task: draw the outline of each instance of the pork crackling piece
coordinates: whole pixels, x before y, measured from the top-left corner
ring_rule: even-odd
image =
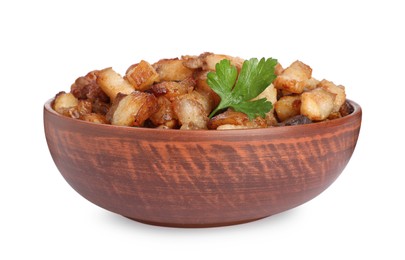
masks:
[[[129,126],[143,126],[144,122],[154,113],[158,110],[158,105],[156,97],[152,94],[138,91],[135,91],[128,95],[119,93],[114,101],[111,108],[107,114],[107,119],[112,125]]]

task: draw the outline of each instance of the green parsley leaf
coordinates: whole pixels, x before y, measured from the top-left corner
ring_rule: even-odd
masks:
[[[230,107],[236,111],[245,113],[249,118],[251,120],[259,115],[264,118],[266,113],[272,109],[272,103],[266,100],[265,98],[253,101],[251,99],[255,98],[267,88],[273,81],[276,77],[274,70],[277,63],[276,59],[269,58],[269,59],[262,58],[260,61],[253,57],[252,59],[244,61],[239,76],[236,67],[231,65],[230,61],[225,59],[216,64],[216,71],[207,73],[207,84],[221,97],[221,101],[217,107],[212,112],[209,117],[213,116],[220,110]]]

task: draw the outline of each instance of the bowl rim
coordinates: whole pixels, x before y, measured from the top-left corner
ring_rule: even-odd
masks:
[[[197,136],[202,134],[207,135],[221,136],[222,135],[256,135],[266,133],[276,133],[280,132],[285,133],[285,130],[307,130],[331,127],[341,125],[359,118],[361,122],[362,113],[362,109],[359,104],[349,99],[345,99],[353,106],[354,110],[351,114],[344,117],[309,124],[288,126],[272,127],[262,128],[240,129],[218,130],[208,130],[204,129],[194,130],[165,129],[140,127],[119,126],[108,124],[98,124],[64,116],[56,112],[51,105],[55,98],[51,98],[44,103],[44,121],[46,113],[62,120],[83,126],[95,127],[99,129],[111,130],[115,129],[118,131],[139,132],[151,134],[157,134],[166,133],[171,134],[176,133],[184,136],[188,134],[192,136]]]

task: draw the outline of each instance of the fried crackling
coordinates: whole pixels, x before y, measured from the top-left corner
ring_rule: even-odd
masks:
[[[149,89],[152,84],[159,81],[159,75],[153,67],[147,62],[143,60],[141,60],[141,62],[137,64],[132,65],[128,68],[126,72],[125,79],[132,85],[134,89],[141,91],[145,91],[145,90]]]
[[[109,103],[110,101],[109,97],[107,96],[97,83],[97,77],[99,70],[95,70],[88,73],[84,76],[77,78],[73,84],[71,86],[70,94],[71,92],[76,98],[81,99],[88,99],[92,101],[97,100],[101,101],[102,102]]]
[[[287,68],[275,79],[273,83],[276,88],[279,89],[285,90],[289,92],[299,94],[303,92],[307,84],[307,81],[311,79],[312,70],[309,66],[305,64],[300,61],[295,61]]]
[[[108,121],[113,125],[128,126],[142,126],[145,120],[158,110],[158,105],[156,97],[152,94],[147,93],[143,92],[135,91],[128,95],[119,93],[112,106],[106,116]]]
[[[319,121],[327,119],[331,113],[333,109],[334,105],[335,94],[328,92],[321,88],[317,88],[308,92],[304,92],[301,96],[301,106],[300,110],[302,115],[307,116],[310,120],[315,121]]]
[[[103,115],[107,115],[106,114],[109,110],[111,106],[111,104],[110,103],[106,103],[101,101],[97,99],[92,101],[92,112],[95,113]]]
[[[206,115],[208,116],[214,108],[214,103],[212,99],[211,100],[210,95],[209,93],[205,91],[200,89],[195,89],[197,90],[193,91],[188,96],[195,100],[201,104]]]
[[[318,86],[326,91],[336,95],[335,97],[334,104],[332,111],[333,112],[339,112],[340,107],[345,103],[346,99],[345,89],[344,86],[340,85],[338,86],[333,83],[333,82],[323,79],[325,80],[320,81],[318,85]]]
[[[79,100],[79,102],[77,106],[77,112],[79,115],[79,117],[92,113],[92,102],[89,100]]]
[[[312,77],[310,79],[306,80],[305,85],[304,91],[309,91],[314,89],[318,87],[318,85],[320,82],[320,81]]]
[[[157,96],[158,110],[154,113],[153,113],[149,118],[154,125],[159,127],[170,128],[175,128],[177,125],[176,115],[175,115],[173,110],[171,101],[167,98],[164,96],[159,96],[158,98]]]
[[[268,112],[266,114],[265,119],[268,126],[274,126],[278,124],[276,117],[275,119],[274,110],[274,106],[277,102],[277,89],[275,89],[273,84],[270,84],[266,89],[255,98],[251,100],[258,100],[264,98],[273,104],[273,108]]]
[[[274,106],[278,119],[282,122],[292,117],[300,114],[301,100],[301,96],[299,95],[291,95],[289,96],[284,96],[280,98]]]
[[[184,130],[199,129],[207,129],[208,118],[209,112],[213,109],[212,104],[212,100],[210,100],[208,93],[196,91],[181,96],[174,100],[172,103],[173,110],[178,119],[181,126],[180,129]]]
[[[207,73],[208,75],[209,71],[200,71],[196,73],[195,74],[196,84],[195,89],[200,92],[204,92],[208,94],[209,95],[209,99],[212,100],[213,104],[213,107],[217,107],[219,104],[221,100],[220,96],[208,85],[207,80]]]
[[[221,60],[226,59],[230,60],[231,64],[237,68],[239,72],[241,70],[244,60],[238,57],[234,57],[226,55],[213,54],[205,57],[205,66],[203,66],[203,69],[206,70],[210,70],[214,71],[216,68],[216,64],[220,62]]]
[[[204,70],[215,71],[216,64],[220,62],[221,60],[226,59],[230,60],[231,64],[236,67],[239,72],[242,67],[244,60],[244,59],[237,57],[233,57],[228,55],[209,53],[211,52],[205,52],[198,56],[182,56],[183,64],[187,67],[191,69],[200,69]]]
[[[192,55],[185,55],[181,56],[181,60],[182,60],[184,66],[190,69],[200,69],[202,70],[203,65],[204,67],[204,55],[208,55],[213,53],[206,52],[199,55],[200,56]]]
[[[207,128],[208,117],[205,115],[204,110],[201,104],[194,100],[186,98],[182,98],[177,100],[173,102],[173,109],[181,125],[180,129],[184,130],[203,129]]]
[[[65,116],[77,119],[81,119],[82,116],[92,113],[92,103],[91,101],[86,99],[84,100],[80,100],[75,97],[72,93],[68,93],[62,92],[55,97],[54,106],[55,111]]]
[[[189,77],[179,82],[175,81],[166,81],[159,83],[153,85],[150,89],[151,92],[156,96],[164,96],[170,100],[171,101],[172,101],[177,97],[181,95],[187,94],[192,92],[196,83],[196,81],[191,77]]]
[[[211,118],[208,123],[208,129],[219,130],[231,129],[252,128],[263,128],[268,127],[264,118],[258,117],[250,121],[248,117],[245,113],[235,111],[228,109],[228,110]]]
[[[126,80],[119,74],[116,72],[110,67],[102,70],[98,72],[97,80],[96,81],[100,88],[105,92],[113,103],[118,93],[126,94],[130,94],[134,91],[134,87]]]
[[[153,67],[159,75],[160,81],[181,81],[186,79],[187,78],[192,77],[194,70],[187,67],[183,65],[183,61],[178,59],[179,58],[176,58],[172,59],[162,59],[152,65]]]
[[[79,103],[79,100],[71,93],[66,93],[62,91],[55,96],[55,99],[53,103],[53,109],[60,114],[70,117],[74,117],[73,113],[74,111],[77,107]]]

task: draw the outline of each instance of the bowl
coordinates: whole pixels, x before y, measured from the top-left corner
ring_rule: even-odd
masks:
[[[233,225],[261,219],[296,207],[316,197],[335,181],[347,164],[355,148],[360,129],[362,112],[361,107],[353,101],[349,101],[355,112],[343,118],[305,125],[241,130],[210,131],[206,130],[170,130],[127,127],[95,124],[62,116],[53,111],[50,99],[44,106],[44,125],[46,138],[51,155],[59,171],[72,188],[89,201],[107,210],[140,222],[155,225],[177,227],[207,227]]]

